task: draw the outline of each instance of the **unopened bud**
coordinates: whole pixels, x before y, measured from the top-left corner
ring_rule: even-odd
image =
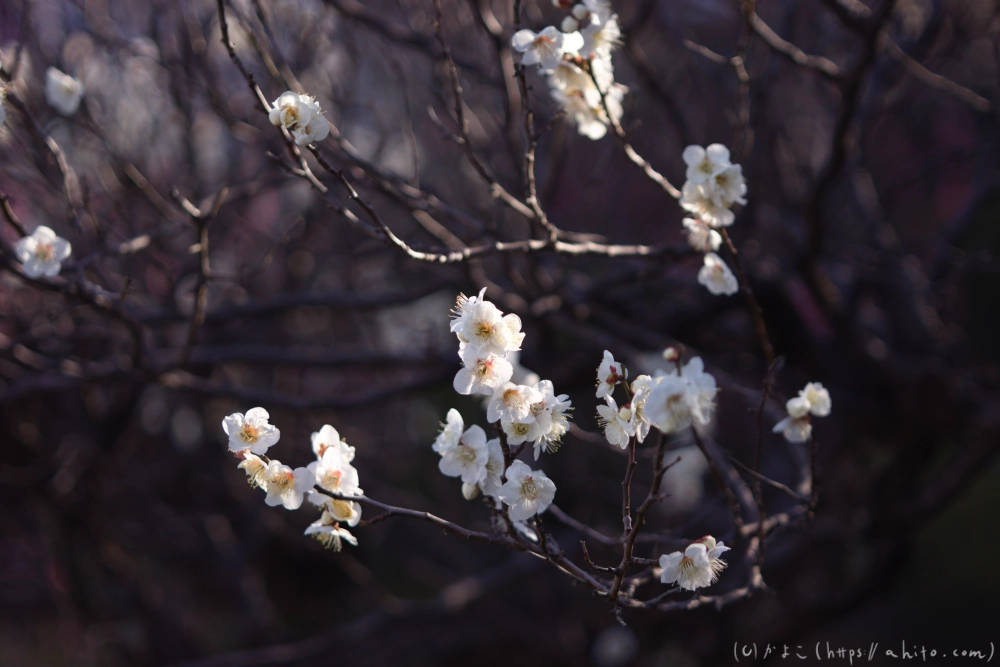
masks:
[[[579,20],[583,20],[585,18],[590,14],[589,9],[585,5],[581,4],[577,4],[572,8],[571,12],[574,17]]]
[[[552,3],[555,8],[562,10],[568,10],[573,4],[573,0],[552,0]]]
[[[714,548],[718,544],[714,537],[710,535],[706,535],[695,542],[700,543],[704,545],[708,551]]]
[[[667,348],[663,351],[663,358],[668,362],[676,362],[679,358],[679,354],[676,348],[671,346]]]
[[[571,33],[576,32],[579,28],[579,24],[577,20],[572,16],[566,16],[563,20],[560,27],[563,33]]]
[[[470,501],[474,499],[479,495],[480,489],[478,484],[474,484],[462,483],[462,493],[465,499]]]

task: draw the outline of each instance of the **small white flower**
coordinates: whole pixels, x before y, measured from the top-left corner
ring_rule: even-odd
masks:
[[[722,238],[718,231],[697,219],[689,218],[684,218],[683,223],[687,239],[691,247],[697,251],[705,253],[718,250],[722,242]]]
[[[518,460],[513,462],[506,472],[507,481],[501,488],[498,495],[500,500],[510,507],[509,515],[513,522],[524,521],[530,517],[544,512],[553,501],[556,490],[554,483],[540,470],[533,470],[523,462]]]
[[[504,457],[499,437],[487,441],[487,450],[488,458],[485,467],[485,474],[479,482],[479,486],[484,494],[497,500],[501,487],[502,483],[501,479],[504,471]]]
[[[258,488],[265,488],[266,484],[266,474],[267,464],[257,456],[247,451],[243,453],[243,459],[237,467],[246,471],[248,483],[253,487]]]
[[[460,292],[456,300],[456,304],[451,311],[452,322],[450,324],[450,331],[457,333],[465,326],[465,321],[473,311],[477,304],[483,302],[485,292],[487,288],[483,287],[477,296],[469,297]]]
[[[452,477],[460,477],[464,483],[475,484],[481,481],[486,474],[486,465],[489,458],[486,435],[482,428],[477,425],[472,425],[466,430],[457,444],[453,447],[440,452],[442,457],[439,463],[439,469],[444,475]]]
[[[540,438],[542,427],[536,419],[529,422],[515,422],[505,419],[500,420],[502,429],[507,436],[507,441],[509,445],[515,445],[527,442],[534,442]]]
[[[647,375],[641,375],[636,377],[631,386],[633,397],[631,402],[632,416],[630,423],[634,431],[637,442],[642,443],[646,437],[652,425],[645,413],[645,404],[652,389],[655,385],[651,377]]]
[[[292,91],[287,91],[274,101],[273,107],[269,112],[269,119],[272,124],[286,128],[293,136],[298,145],[303,146],[322,140],[328,135],[330,130],[328,121],[322,115],[319,103],[311,96],[298,94]]]
[[[531,405],[542,400],[542,395],[536,388],[523,385],[515,385],[510,382],[505,382],[496,389],[487,409],[487,418],[489,422],[493,423],[501,419],[506,419],[513,422],[529,423],[535,421],[535,417],[531,410]]]
[[[808,383],[804,389],[799,392],[799,396],[805,398],[809,404],[809,412],[813,415],[819,417],[824,417],[830,415],[832,404],[828,390],[820,383]]]
[[[71,255],[71,246],[69,242],[57,236],[52,229],[46,226],[38,226],[31,235],[21,238],[16,245],[15,252],[17,259],[22,263],[24,272],[29,278],[48,277],[55,277],[60,271],[62,262]]]
[[[810,403],[808,399],[802,396],[801,396],[790,399],[786,403],[786,410],[789,416],[795,419],[800,419],[808,415],[810,411]]]
[[[735,215],[727,206],[722,204],[716,194],[716,190],[713,184],[687,181],[682,188],[682,194],[679,202],[682,208],[694,214],[698,219],[714,228],[731,226],[735,219]]]
[[[607,110],[617,120],[621,119],[623,112],[622,102],[626,89],[614,83],[614,77],[610,57],[598,57],[590,61],[591,68],[600,86],[600,90],[590,76],[574,64],[564,60],[549,78],[550,91],[553,97],[563,108],[567,116],[575,122],[579,133],[593,140],[597,140],[605,136],[610,122]],[[604,91],[604,99],[602,103],[601,91]]]
[[[536,423],[540,423],[540,433],[534,447],[534,456],[536,461],[542,450],[550,453],[558,450],[562,436],[569,430],[568,416],[567,412],[573,408],[567,394],[555,395],[553,384],[546,379],[535,384],[535,388],[542,394],[542,401],[532,405],[531,409],[536,418]]]
[[[716,545],[715,539],[709,536],[688,546],[683,554],[677,552],[660,556],[660,565],[663,569],[661,576],[661,583],[677,583],[680,588],[693,591],[699,588],[710,586],[717,581],[719,575],[727,564],[718,557],[729,549],[720,542]]]
[[[741,166],[737,164],[727,167],[713,177],[714,188],[716,200],[723,206],[730,207],[734,204],[738,203],[742,205],[746,204],[745,196],[747,189]]]
[[[603,359],[597,370],[597,389],[596,396],[598,399],[603,398],[613,393],[615,385],[624,380],[623,370],[620,362],[616,362],[613,356],[609,351],[605,350]]]
[[[335,428],[329,425],[324,425],[319,431],[311,434],[311,442],[312,448],[318,460],[322,459],[325,451],[329,448],[334,447],[339,449],[343,458],[347,462],[353,461],[355,454],[355,448],[350,446],[343,442],[339,434]]]
[[[82,83],[75,78],[62,72],[54,67],[49,67],[46,72],[45,96],[48,104],[65,117],[73,115],[78,109],[84,92]]]
[[[241,413],[235,413],[224,418],[222,425],[223,430],[229,437],[229,449],[236,452],[248,450],[253,454],[262,455],[266,453],[267,449],[277,443],[280,437],[280,430],[268,423],[269,415],[263,408],[258,407],[250,410],[245,415]]]
[[[328,511],[324,511],[321,518],[306,528],[303,534],[312,536],[319,541],[326,547],[336,551],[341,551],[343,540],[354,546],[357,546],[357,541],[351,533],[339,525],[335,516]]]
[[[796,418],[789,416],[776,424],[772,431],[775,433],[782,433],[787,441],[793,443],[803,443],[808,441],[811,436],[812,426],[809,417]]]
[[[711,183],[715,177],[731,165],[729,149],[723,145],[716,143],[705,148],[695,145],[687,146],[682,153],[682,157],[687,166],[686,180],[695,184]]]
[[[293,510],[299,508],[303,502],[304,494],[312,488],[316,481],[314,475],[308,468],[302,467],[297,468],[293,471],[290,467],[272,459],[268,465],[265,475],[265,486],[267,493],[265,503],[269,506],[283,505],[287,509]]]
[[[322,458],[309,464],[308,469],[315,478],[315,484],[329,492],[341,495],[362,495],[363,491],[359,487],[359,476],[357,470],[350,463],[341,447],[334,446],[325,449]]]
[[[462,350],[463,360],[494,354],[502,356],[511,351],[519,350],[524,337],[521,331],[521,322],[518,316],[514,314],[505,315],[490,301],[477,301],[462,317],[460,328],[454,329],[460,341],[463,345]]]
[[[630,437],[634,435],[633,413],[629,405],[625,405],[619,408],[613,398],[605,395],[606,406],[597,405],[598,418],[607,439],[611,444],[625,449],[628,445]]]
[[[461,439],[464,429],[464,422],[459,412],[453,408],[448,411],[446,418],[446,422],[432,445],[433,450],[439,454],[447,450],[455,448]]]
[[[609,56],[612,51],[621,45],[621,33],[617,15],[612,14],[602,19],[597,12],[592,11],[590,15],[590,21],[580,21],[580,33],[583,39],[583,44],[578,53],[586,59],[592,55]]]
[[[644,416],[648,419],[664,433],[676,432],[694,423],[705,427],[711,420],[715,405],[714,400],[717,390],[714,377],[704,371],[704,364],[700,357],[695,357],[682,367],[682,371],[679,375],[676,370],[655,378],[643,406]]]
[[[732,272],[722,259],[716,253],[710,252],[705,254],[703,267],[699,270],[697,278],[698,282],[703,285],[714,295],[731,295],[736,293],[739,289],[738,281]]]
[[[521,62],[524,66],[538,64],[542,74],[548,74],[558,66],[568,45],[572,51],[578,50],[581,46],[575,42],[580,37],[579,33],[574,33],[565,34],[553,26],[548,26],[538,33],[525,29],[519,31],[513,35],[511,42],[512,47],[523,54]]]
[[[478,393],[492,395],[496,389],[509,381],[513,373],[512,365],[504,358],[493,354],[477,358],[460,369],[454,379],[453,386],[456,392],[463,395]]]

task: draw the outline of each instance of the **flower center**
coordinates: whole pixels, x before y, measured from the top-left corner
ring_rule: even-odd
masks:
[[[517,436],[523,436],[528,434],[529,428],[528,424],[519,423],[515,423],[512,425],[512,429]]]
[[[525,498],[532,501],[537,500],[538,496],[538,489],[534,482],[532,477],[527,477],[522,484],[521,491],[521,495]]]
[[[239,432],[239,435],[242,440],[247,443],[252,443],[256,441],[260,434],[260,429],[248,423],[244,423]]]
[[[329,490],[335,490],[339,488],[342,476],[341,471],[335,470],[331,471],[327,470],[323,476],[323,486]]]
[[[37,259],[43,262],[49,262],[54,259],[55,253],[52,244],[40,244],[36,247],[35,254]]]
[[[461,442],[458,447],[458,456],[461,462],[465,464],[471,464],[475,462],[476,458],[476,452],[471,447]]]
[[[493,361],[492,359],[487,359],[485,360],[480,360],[475,367],[475,375],[481,379],[491,375],[492,371]]]
[[[480,322],[477,326],[476,331],[476,335],[481,338],[488,338],[492,336],[495,331],[495,326],[487,322]]]

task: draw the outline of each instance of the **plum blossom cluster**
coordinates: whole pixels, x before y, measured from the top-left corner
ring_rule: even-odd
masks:
[[[682,589],[693,591],[699,588],[707,587],[715,583],[727,565],[720,557],[726,551],[730,550],[722,541],[717,542],[714,537],[709,535],[701,538],[690,545],[682,552],[661,555],[659,562],[662,571],[660,577],[662,583],[669,584],[675,583]]]
[[[597,405],[598,419],[609,443],[625,449],[633,436],[639,444],[644,441],[653,425],[664,434],[674,433],[693,425],[703,427],[709,424],[714,413],[717,388],[714,377],[704,371],[704,365],[701,357],[694,357],[682,366],[678,362],[670,372],[659,371],[653,376],[640,374],[629,384],[626,371],[609,351],[605,351],[603,360],[597,370],[597,399],[605,399],[606,405]],[[619,407],[612,394],[619,383],[625,391],[627,401]],[[679,357],[675,349],[669,348],[663,355],[670,361],[677,362]]]
[[[269,120],[273,125],[285,128],[293,137],[297,145],[304,146],[326,139],[330,131],[329,123],[322,115],[319,103],[311,96],[299,94],[292,91],[286,91],[274,101],[269,113]]]
[[[532,444],[536,461],[541,452],[555,452],[569,427],[568,419],[571,403],[566,395],[556,395],[552,382],[520,369],[519,377],[532,384],[516,384],[512,381],[523,336],[520,319],[514,314],[503,314],[493,303],[484,299],[485,287],[476,297],[460,295],[452,312],[451,330],[457,335],[463,367],[455,376],[453,387],[461,395],[480,394],[489,397],[485,405],[488,422],[499,425],[500,437],[488,440],[485,431],[476,424],[466,428],[459,411],[451,409],[432,449],[440,455],[439,469],[444,475],[461,478],[463,495],[471,500],[481,492],[508,509],[508,516],[516,524],[546,510],[554,499],[555,485],[544,473],[516,460],[506,467],[505,447]]]
[[[621,33],[617,17],[607,0],[587,0],[575,5],[559,0],[553,0],[558,9],[569,9],[569,13],[562,21],[560,27],[548,26],[538,33],[527,29],[518,31],[512,38],[512,47],[522,54],[521,63],[526,66],[537,65],[540,74],[546,75],[551,95],[575,123],[580,134],[594,140],[604,138],[612,116],[617,122],[623,114],[622,101],[627,88],[615,83],[611,52],[621,44]]]
[[[235,413],[224,418],[221,425],[229,440],[229,448],[240,461],[238,467],[245,471],[249,485],[266,491],[265,503],[269,506],[282,506],[290,510],[300,509],[305,499],[321,510],[320,518],[305,529],[305,534],[315,538],[328,548],[339,551],[344,541],[356,546],[358,542],[351,533],[341,525],[356,526],[361,518],[360,504],[343,498],[363,495],[357,470],[351,464],[355,455],[355,449],[342,440],[338,432],[331,425],[325,425],[310,437],[316,460],[304,467],[293,468],[267,456],[266,451],[280,440],[280,430],[269,423],[269,414],[262,408],[256,407],[244,413]]]
[[[807,442],[812,436],[811,416],[824,417],[830,415],[832,404],[828,390],[820,383],[809,383],[799,392],[798,396],[788,400],[786,404],[787,417],[774,425],[773,433],[782,433],[788,442],[797,443]]]
[[[687,166],[686,179],[681,192],[680,206],[692,215],[682,221],[689,244],[696,250],[705,254],[704,263],[698,275],[698,282],[715,295],[732,295],[738,291],[738,282],[730,269],[716,252],[723,241],[718,229],[732,225],[736,217],[731,209],[736,204],[745,204],[747,188],[740,165],[731,163],[729,150],[721,144],[713,144],[705,148],[694,145],[685,148],[682,157]]]

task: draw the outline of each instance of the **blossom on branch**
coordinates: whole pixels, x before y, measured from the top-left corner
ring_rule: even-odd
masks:
[[[541,470],[533,470],[523,462],[516,459],[506,471],[507,482],[501,487],[498,495],[500,500],[509,507],[509,515],[512,521],[518,522],[545,511],[553,501],[556,489],[554,484]]]
[[[705,253],[703,267],[699,270],[697,278],[699,283],[705,286],[711,294],[730,296],[739,291],[739,285],[735,276],[719,255],[713,252]]]
[[[46,226],[38,226],[33,233],[20,239],[16,245],[15,250],[16,258],[22,263],[24,274],[31,278],[50,277],[57,276],[61,269],[61,263],[71,255],[71,246],[69,242],[55,234],[53,230]]]
[[[632,421],[633,415],[630,405],[626,404],[619,408],[611,395],[605,396],[606,406],[598,405],[597,409],[599,422],[604,431],[605,436],[611,444],[625,449],[628,445],[630,439],[635,433]]]
[[[662,584],[676,583],[680,588],[693,591],[714,584],[727,564],[719,558],[724,552],[730,550],[721,542],[717,542],[712,536],[706,536],[686,548],[683,554],[679,552],[662,555],[659,560],[660,566],[663,570],[660,576]]]
[[[292,91],[287,91],[275,100],[268,114],[270,121],[273,125],[283,127],[291,133],[297,145],[304,146],[320,141],[326,138],[330,130],[329,123],[322,115],[319,103],[313,97],[306,95],[301,95]]]
[[[611,352],[605,349],[603,359],[597,370],[597,389],[596,396],[598,399],[603,398],[613,393],[614,388],[619,382],[624,381],[624,375],[621,363],[615,361]]]
[[[312,488],[316,482],[315,476],[308,468],[302,467],[294,469],[273,459],[269,462],[265,475],[265,488],[267,492],[265,503],[270,506],[282,505],[287,509],[294,510],[299,508],[303,502],[304,494]]]
[[[541,73],[546,74],[551,73],[560,63],[566,53],[576,53],[583,45],[584,38],[577,32],[564,33],[553,26],[548,26],[538,33],[527,29],[523,29],[514,34],[511,41],[512,48],[523,54],[521,60],[523,65],[538,65]]]
[[[700,357],[695,357],[683,366],[680,373],[675,369],[669,373],[654,378],[648,396],[644,402],[644,415],[665,434],[675,432],[694,424],[705,426],[710,422],[715,406],[714,399],[717,389],[714,377],[704,371],[704,365]]]
[[[486,474],[486,466],[488,459],[488,452],[486,435],[482,428],[477,425],[472,425],[464,432],[459,440],[455,445],[440,452],[439,470],[445,475],[451,477],[460,477],[465,484],[478,484]]]
[[[351,533],[340,526],[337,519],[331,512],[325,510],[320,518],[305,529],[304,534],[312,536],[327,548],[337,551],[342,549],[342,541],[346,541],[353,546],[357,546],[357,541]]]
[[[787,417],[776,424],[773,429],[773,433],[781,433],[789,443],[806,443],[812,437],[812,429],[811,416],[825,417],[831,413],[831,401],[829,393],[821,383],[808,383],[805,388],[800,391],[798,396],[788,400],[786,404]]]
[[[235,413],[224,418],[222,422],[222,428],[229,437],[229,447],[231,451],[240,452],[248,450],[251,454],[261,455],[265,454],[268,448],[277,443],[280,437],[280,430],[268,423],[269,415],[263,408],[258,407],[250,410],[245,414],[241,413]]]

